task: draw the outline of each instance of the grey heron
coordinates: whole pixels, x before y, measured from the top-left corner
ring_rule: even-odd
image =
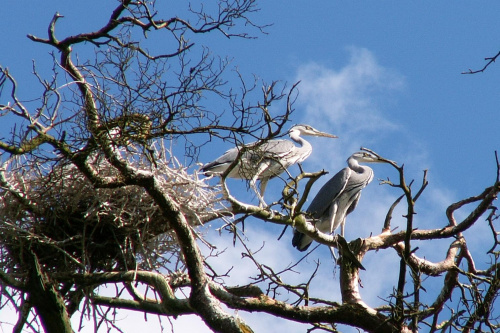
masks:
[[[349,157],[347,161],[348,166],[340,171],[324,184],[312,201],[306,212],[308,213],[313,220],[316,229],[324,233],[332,233],[341,225],[341,236],[344,236],[344,229],[346,216],[354,210],[360,198],[362,189],[372,181],[373,177],[373,171],[370,167],[360,165],[359,163],[387,162],[368,152],[356,152]],[[314,239],[294,229],[294,235],[292,241],[292,245],[300,251],[306,251]]]
[[[233,178],[246,179],[250,180],[250,185],[257,195],[261,206],[266,206],[263,196],[267,184],[270,179],[279,175],[292,165],[303,162],[312,153],[312,145],[300,136],[315,136],[322,137],[337,138],[337,136],[327,133],[319,131],[308,125],[299,124],[292,127],[288,132],[289,136],[294,142],[282,139],[278,140],[270,140],[261,144],[255,142],[245,145],[246,150],[240,155],[240,160],[229,173],[228,177]],[[237,146],[228,150],[221,156],[212,162],[206,164],[202,167],[201,171],[208,175],[220,175],[225,172],[228,168],[238,156],[241,146]],[[260,179],[260,192],[257,190],[256,181]],[[298,147],[293,143],[298,143]]]

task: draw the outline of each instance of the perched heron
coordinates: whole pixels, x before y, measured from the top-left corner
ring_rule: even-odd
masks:
[[[312,145],[300,136],[315,136],[322,137],[337,138],[337,136],[319,131],[308,125],[295,125],[288,132],[290,138],[294,141],[284,140],[270,140],[261,144],[255,142],[245,145],[246,150],[240,155],[240,160],[228,174],[229,178],[250,179],[250,185],[256,193],[261,205],[266,206],[263,197],[268,180],[279,175],[292,165],[303,161],[312,153]],[[238,146],[227,151],[221,156],[212,162],[204,165],[201,170],[208,175],[219,175],[225,172],[237,157],[242,147]],[[257,190],[256,181],[260,179],[260,192]],[[296,142],[299,146],[294,145]]]
[[[315,228],[324,233],[332,233],[341,225],[341,236],[344,236],[344,229],[346,216],[354,210],[360,198],[362,189],[372,181],[373,177],[373,170],[369,167],[360,165],[361,162],[369,163],[382,162],[387,162],[380,159],[376,156],[367,152],[356,152],[347,159],[348,166],[340,171],[327,182],[323,186],[312,201],[306,212],[314,219],[313,221]],[[294,229],[294,235],[292,241],[292,245],[300,251],[306,251],[314,239]]]

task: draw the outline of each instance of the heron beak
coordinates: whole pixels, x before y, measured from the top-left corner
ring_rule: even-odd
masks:
[[[397,163],[391,160],[385,159],[383,159],[378,158],[373,162],[378,163],[391,163],[395,164]]]
[[[319,131],[315,133],[315,136],[322,137],[334,138],[338,138],[338,136],[324,132],[319,132]]]

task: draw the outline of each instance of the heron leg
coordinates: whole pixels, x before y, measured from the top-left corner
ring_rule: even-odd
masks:
[[[264,200],[263,196],[259,190],[258,191],[256,183],[257,181],[257,177],[259,176],[254,176],[250,181],[250,186],[254,191],[255,192],[257,197],[259,200],[259,207],[263,208],[266,207],[267,207],[267,205]],[[267,183],[267,181],[265,181],[264,184],[264,190]],[[260,186],[262,190],[262,179],[260,185]],[[261,189],[262,192],[263,194],[263,192]]]
[[[333,258],[335,262],[336,263],[338,259],[337,255],[335,253],[334,247],[330,246],[329,245],[329,249]]]
[[[262,173],[266,171],[270,166],[269,162],[264,162],[259,164],[257,171],[250,181],[250,185],[254,190],[259,200],[259,207],[263,208],[267,207],[267,205],[264,200],[264,193],[267,186],[267,184],[270,178],[268,177],[261,177]],[[260,178],[260,192],[257,188],[256,183],[259,178]]]
[[[263,199],[264,197],[264,193],[268,183],[269,179],[270,178],[262,178],[260,181],[259,188],[260,186],[260,195],[261,203],[265,206],[267,206]]]

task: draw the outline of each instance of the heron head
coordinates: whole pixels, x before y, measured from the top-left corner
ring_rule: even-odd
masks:
[[[354,159],[359,162],[372,163],[383,163],[386,162],[375,155],[371,153],[362,151],[360,151],[351,155],[349,159]]]
[[[297,124],[299,125],[294,125],[289,131],[290,136],[294,132],[300,135],[307,136],[330,137],[328,138],[339,138],[335,135],[334,135],[324,132],[322,132],[316,129],[309,125],[301,124]]]

